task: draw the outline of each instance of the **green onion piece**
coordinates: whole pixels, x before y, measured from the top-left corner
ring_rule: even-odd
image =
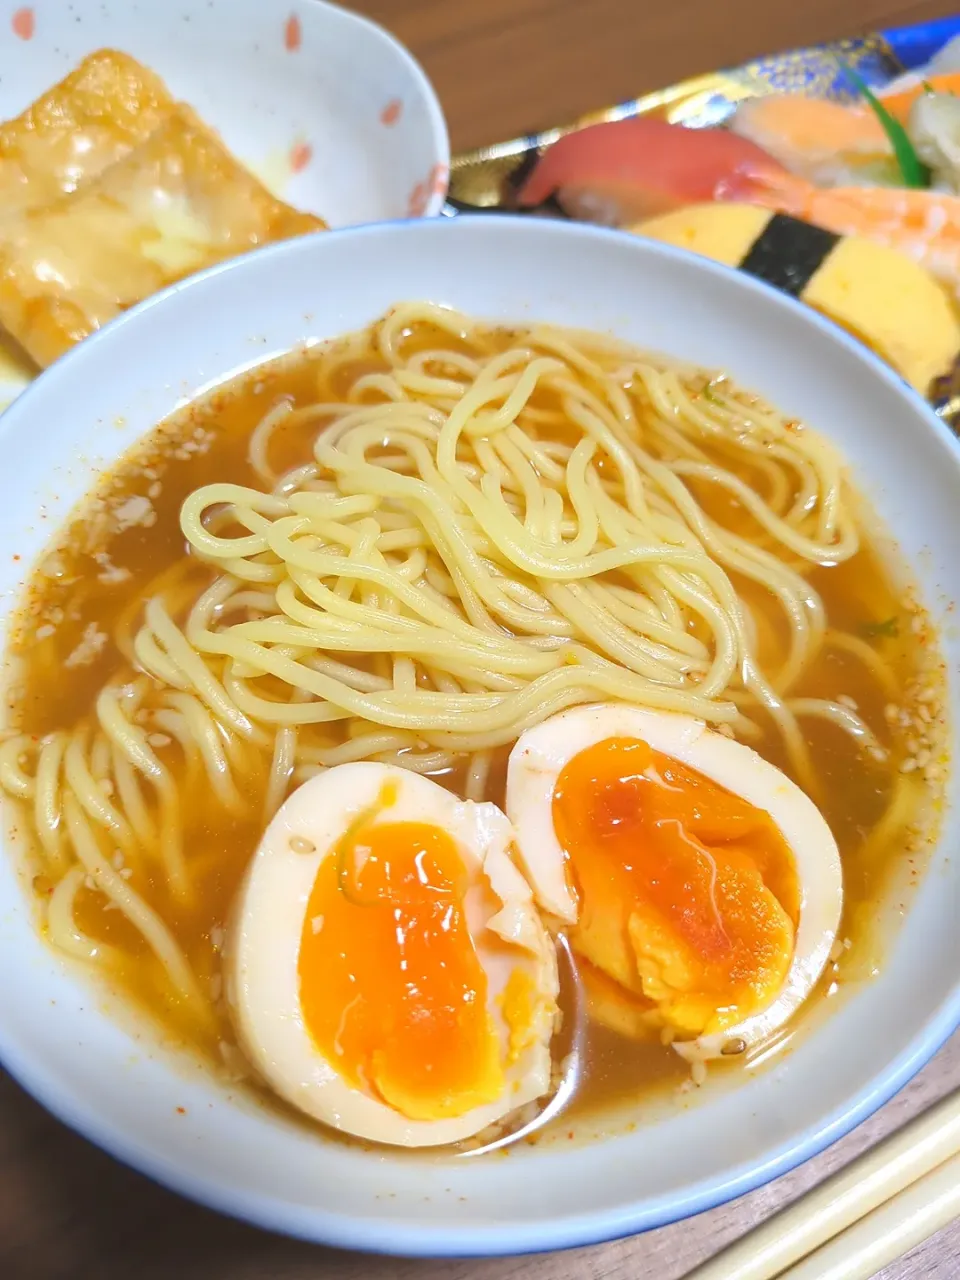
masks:
[[[884,637],[893,639],[899,635],[899,621],[896,615],[881,621],[864,623],[859,629],[862,636],[867,639]]]
[[[900,122],[895,119],[855,70],[838,58],[838,64],[876,115],[892,146],[901,174],[904,186],[924,190],[930,186],[931,172],[920,159],[906,131]]]

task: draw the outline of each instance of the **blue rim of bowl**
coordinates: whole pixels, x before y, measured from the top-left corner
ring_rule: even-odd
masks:
[[[428,1258],[487,1257],[545,1252],[595,1245],[662,1227],[712,1209],[748,1193],[793,1170],[840,1139],[884,1105],[926,1065],[960,1025],[960,982],[905,1049],[848,1100],[799,1136],[781,1143],[759,1161],[744,1161],[724,1175],[703,1180],[685,1192],[558,1220],[534,1220],[521,1224],[444,1228],[327,1213],[322,1207],[306,1208],[256,1193],[230,1191],[143,1146],[79,1098],[68,1098],[43,1062],[7,1043],[0,1025],[0,1063],[24,1089],[58,1119],[115,1158],[171,1190],[228,1217],[311,1243],[374,1254]],[[587,224],[509,216],[462,215],[452,219],[436,218],[397,220],[321,233],[323,238],[364,238],[400,228],[408,235],[436,234],[426,228],[482,225],[528,235],[610,239],[638,243],[629,233]],[[306,236],[265,247],[219,264],[175,284],[130,309],[59,360],[24,391],[1,417],[28,411],[35,390],[79,358],[91,344],[111,341],[110,332],[136,321],[135,317],[226,272],[241,269],[247,259],[269,255],[277,259],[302,252]],[[960,443],[917,392],[855,338],[798,301],[773,289],[778,301],[850,351],[897,394],[911,402],[952,456],[960,480]],[[769,297],[771,286],[726,266],[659,242],[645,241],[644,252],[687,263],[694,256],[703,272],[736,281],[739,288]]]

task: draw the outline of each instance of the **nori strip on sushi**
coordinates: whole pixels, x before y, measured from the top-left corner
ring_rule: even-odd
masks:
[[[740,269],[795,297],[799,297],[841,237],[819,227],[784,214],[774,214],[739,265]]]

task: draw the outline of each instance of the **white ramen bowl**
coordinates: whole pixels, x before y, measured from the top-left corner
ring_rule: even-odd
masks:
[[[0,121],[15,116],[94,51],[107,46],[129,54],[160,75],[174,96],[189,103],[232,151],[277,196],[340,227],[440,212],[449,178],[449,143],[443,114],[431,84],[411,54],[383,28],[361,16],[320,0],[177,0],[177,4],[153,0],[74,0],[69,4],[11,7],[0,33],[5,55],[0,83]],[[21,362],[5,360],[0,351],[0,404],[10,402],[31,376]]]
[[[806,1159],[858,1123],[902,1086],[960,1023],[960,966],[958,821],[950,810],[930,869],[908,899],[902,927],[891,936],[880,976],[829,1006],[770,1068],[704,1091],[688,1105],[646,1110],[637,1129],[595,1141],[519,1146],[508,1157],[458,1158],[347,1146],[233,1094],[205,1071],[152,1044],[152,1033],[91,998],[90,978],[49,951],[39,938],[12,856],[0,857],[0,972],[17,976],[0,984],[0,1061],[52,1112],[107,1150],[183,1194],[260,1225],[339,1246],[419,1255],[507,1253],[585,1244],[665,1224],[750,1190]],[[431,299],[503,322],[536,318],[599,330],[730,373],[830,436],[848,456],[857,480],[893,532],[936,619],[960,596],[960,470],[957,445],[919,398],[858,344],[810,310],[740,274],[668,247],[598,228],[507,217],[386,224],[289,242],[210,270],[139,306],[55,364],[0,418],[0,455],[7,480],[0,515],[0,599],[8,616],[31,563],[97,474],[161,418],[203,389],[304,341],[361,328],[400,299]],[[960,660],[957,634],[947,626],[942,637],[951,671]]]

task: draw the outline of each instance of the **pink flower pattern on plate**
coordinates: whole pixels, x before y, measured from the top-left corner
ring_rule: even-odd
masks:
[[[293,144],[290,151],[289,160],[290,166],[293,173],[301,173],[311,161],[313,153],[311,144],[304,140],[299,140]]]
[[[424,181],[418,182],[411,191],[408,201],[408,217],[414,218],[424,216],[432,195],[444,196],[447,190],[449,177],[449,167],[443,164],[435,164]]]
[[[23,7],[16,10],[11,19],[11,26],[14,34],[24,41],[29,41],[33,37],[35,30],[35,10],[30,7]]]
[[[297,51],[301,47],[302,41],[302,27],[299,17],[295,14],[291,14],[287,20],[284,29],[284,44],[286,49],[291,52]]]
[[[398,122],[401,116],[403,108],[402,99],[394,98],[387,103],[382,110],[379,117],[382,124],[387,127],[392,127]]]

